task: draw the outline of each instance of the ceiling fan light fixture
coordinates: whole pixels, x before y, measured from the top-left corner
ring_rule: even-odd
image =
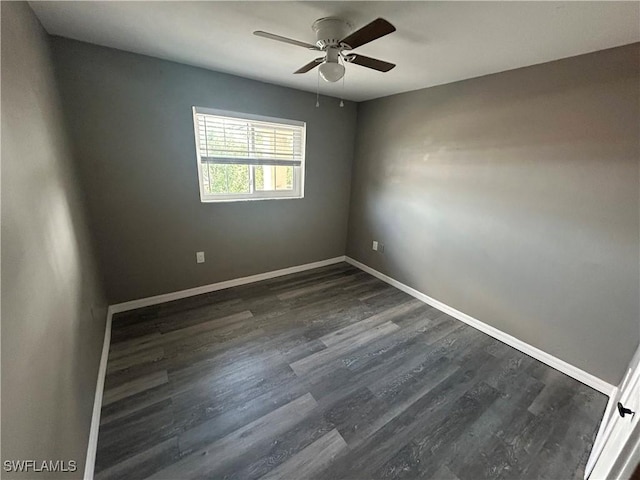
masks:
[[[319,66],[320,74],[325,81],[330,82],[336,82],[344,76],[345,72],[345,67],[339,63],[329,62],[324,62]]]
[[[395,67],[394,64],[355,53],[350,53],[354,48],[358,48],[395,31],[395,27],[385,19],[378,18],[354,32],[344,37],[345,32],[352,28],[349,23],[334,17],[327,17],[316,20],[312,27],[317,36],[315,45],[305,42],[262,31],[254,31],[256,36],[294,45],[316,51],[323,52],[324,56],[315,59],[296,70],[293,74],[304,74],[319,66],[319,75],[327,82],[335,83],[344,77],[345,73],[344,61],[350,63],[381,72],[387,72]],[[344,54],[347,50],[350,54]]]

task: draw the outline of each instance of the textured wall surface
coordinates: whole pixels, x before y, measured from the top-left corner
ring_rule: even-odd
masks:
[[[82,478],[106,315],[106,304],[92,255],[82,196],[79,190],[54,79],[48,38],[27,4],[22,2],[1,2],[2,57],[2,149],[2,326],[2,460],[50,460],[77,461],[78,472],[59,475],[65,478]],[[32,472],[14,476],[18,478],[47,478],[47,474]],[[15,477],[3,471],[3,478]]]
[[[347,254],[438,300],[617,385],[639,341],[639,276],[640,44],[632,45],[437,87],[402,94],[359,104]],[[385,243],[384,254],[371,251],[372,239]]]
[[[97,236],[109,301],[113,303],[170,292],[343,255],[345,250],[350,182],[357,106],[349,101],[340,109],[336,99],[322,99],[320,108],[315,108],[315,95],[308,93],[102,47],[56,38],[54,44],[56,66],[67,117],[89,202],[93,228]],[[201,203],[199,196],[194,135],[191,109],[193,105],[306,121],[307,128],[305,199],[216,203]],[[206,264],[195,264],[195,251],[206,251]]]

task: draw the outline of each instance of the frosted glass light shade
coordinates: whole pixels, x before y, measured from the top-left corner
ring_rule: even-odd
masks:
[[[330,82],[335,82],[341,79],[344,75],[345,71],[345,67],[339,63],[329,62],[324,62],[319,66],[320,74],[325,81]]]

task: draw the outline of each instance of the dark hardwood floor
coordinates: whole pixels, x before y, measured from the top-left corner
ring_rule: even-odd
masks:
[[[322,479],[423,478],[474,480],[485,478],[581,479],[590,448],[608,398],[569,377],[346,264],[341,264],[124,313],[114,318],[97,453],[96,478]]]

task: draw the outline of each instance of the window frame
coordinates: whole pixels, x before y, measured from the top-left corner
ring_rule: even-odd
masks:
[[[201,203],[231,202],[244,201],[292,199],[299,199],[304,198],[306,143],[306,122],[302,121],[247,113],[196,106],[192,106],[193,130],[195,139],[198,180]],[[255,189],[255,182],[254,167],[262,165],[253,163],[242,163],[242,159],[238,157],[237,162],[226,161],[218,163],[202,161],[200,145],[200,137],[197,122],[197,114],[221,116],[237,120],[243,120],[274,123],[289,126],[302,127],[301,146],[301,161],[299,166],[293,166],[292,190],[281,190],[261,191]],[[246,193],[235,193],[209,194],[205,192],[202,169],[205,164],[234,164],[249,165],[250,191]]]

